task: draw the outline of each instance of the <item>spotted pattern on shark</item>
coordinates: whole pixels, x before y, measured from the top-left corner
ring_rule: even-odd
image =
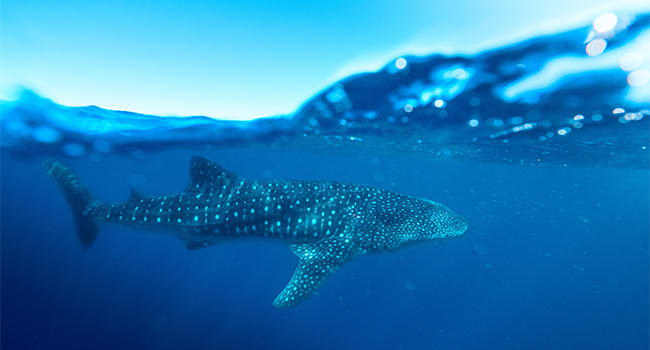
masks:
[[[46,162],[49,173],[58,181],[73,211],[77,225],[77,234],[83,246],[91,246],[97,234],[96,222],[107,222],[141,226],[147,229],[165,231],[186,242],[188,249],[205,248],[225,240],[248,236],[275,239],[286,242],[299,259],[298,266],[290,281],[274,301],[274,306],[281,307],[296,305],[311,296],[324,279],[348,261],[359,255],[391,251],[410,243],[459,236],[467,230],[466,220],[443,205],[432,201],[408,196],[367,186],[336,182],[289,180],[248,180],[240,177],[207,158],[195,156],[190,163],[190,183],[184,191],[177,194],[153,197],[147,197],[133,190],[128,201],[116,204],[105,204],[93,199],[70,170],[58,162]]]

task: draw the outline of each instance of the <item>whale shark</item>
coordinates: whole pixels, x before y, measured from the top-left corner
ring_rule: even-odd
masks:
[[[103,222],[140,226],[145,229],[166,232],[183,241],[190,250],[205,248],[229,240],[246,237],[262,237],[279,240],[286,243],[299,259],[297,268],[286,286],[274,300],[273,305],[280,308],[296,305],[311,296],[325,278],[355,257],[369,253],[388,252],[413,243],[460,236],[468,229],[467,221],[440,203],[371,187],[340,182],[293,180],[252,180],[243,178],[205,157],[193,156],[190,162],[190,183],[184,191],[176,194],[160,196],[144,196],[134,189],[126,202],[114,204],[103,203],[93,198],[88,190],[71,170],[58,161],[44,162],[48,172],[58,183],[72,211],[78,240],[83,248],[88,248],[95,242],[98,232],[98,223]]]

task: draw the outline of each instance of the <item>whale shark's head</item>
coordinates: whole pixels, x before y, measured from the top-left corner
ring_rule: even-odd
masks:
[[[468,223],[463,217],[455,213],[444,205],[427,199],[417,198],[410,198],[405,201],[410,209],[407,211],[402,211],[402,215],[406,214],[400,230],[403,234],[402,241],[414,241],[436,239],[454,237],[462,235],[468,229]]]
[[[468,229],[468,224],[465,218],[455,213],[445,206],[439,203],[428,200],[424,200],[429,205],[428,216],[423,220],[428,223],[424,226],[428,228],[428,234],[425,235],[426,238],[431,239],[460,236]]]
[[[386,240],[386,248],[391,249],[396,248],[410,242],[437,239],[460,236],[468,229],[468,223],[463,217],[455,213],[445,206],[431,200],[391,194],[383,196],[384,201],[374,207],[374,220],[369,221],[378,226],[368,231],[385,232],[392,238]]]

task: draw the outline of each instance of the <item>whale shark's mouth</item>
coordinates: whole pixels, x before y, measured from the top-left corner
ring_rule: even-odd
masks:
[[[465,233],[467,231],[468,227],[468,223],[466,219],[463,216],[457,215],[457,223],[453,226],[457,227],[456,231],[458,232],[457,235],[461,235]]]

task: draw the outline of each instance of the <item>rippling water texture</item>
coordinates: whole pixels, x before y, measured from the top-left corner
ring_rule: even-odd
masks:
[[[9,152],[23,155],[56,154],[72,157],[112,153],[143,154],[172,147],[263,142],[278,147],[298,145],[331,152],[335,149],[409,153],[432,159],[463,159],[543,166],[571,166],[648,168],[648,122],[650,115],[649,71],[637,65],[639,41],[649,38],[650,14],[601,18],[592,25],[557,34],[542,36],[472,55],[433,55],[421,57],[407,56],[397,58],[379,71],[354,75],[335,83],[308,100],[293,115],[273,116],[248,122],[220,120],[202,116],[182,117],[164,117],[103,109],[95,106],[69,107],[60,105],[29,91],[24,91],[18,100],[2,103],[2,147]]]

